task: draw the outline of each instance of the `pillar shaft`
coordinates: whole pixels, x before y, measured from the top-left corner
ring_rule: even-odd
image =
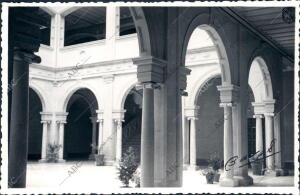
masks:
[[[189,164],[189,136],[190,138],[188,127],[189,129],[189,120],[188,120],[184,117],[183,133],[183,145],[184,149],[183,147],[184,157],[184,164]]]
[[[266,153],[266,164],[267,170],[274,170],[274,164],[275,160],[274,155],[271,155],[275,152],[275,148],[273,143],[275,143],[274,140],[274,125],[273,116],[271,115],[265,115],[265,126],[266,134],[265,136],[266,140],[265,144],[266,144],[265,148],[266,150],[265,155]]]
[[[91,155],[97,154],[96,153],[96,144],[97,140],[96,142],[97,138],[96,136],[97,134],[97,124],[95,119],[93,117],[92,122],[92,140]]]
[[[11,113],[9,145],[8,177],[9,187],[20,188],[25,187],[26,183],[26,170],[28,150],[27,151],[28,139],[28,122],[29,108],[28,104],[29,88],[29,63],[24,57],[24,52],[16,51],[14,52],[13,71],[13,79]]]
[[[41,160],[44,161],[46,160],[47,151],[48,133],[48,125],[47,121],[42,121],[43,127],[42,145],[42,151]]]
[[[261,115],[257,115],[255,116],[256,120],[256,152],[258,152],[259,150],[260,153],[263,152],[263,139],[262,124],[262,117]]]
[[[98,154],[103,154],[103,120],[101,119],[99,120],[98,135]]]
[[[64,124],[65,123],[61,122],[59,124],[59,145],[61,146],[59,150],[59,161],[62,161],[63,159],[64,143]]]
[[[190,164],[191,168],[195,169],[196,167],[196,118],[191,118],[190,121]]]
[[[154,183],[154,93],[153,89],[144,87],[143,90],[143,100],[142,121],[141,143],[141,187],[153,187]]]
[[[233,148],[233,139],[232,110],[232,104],[230,103],[222,103],[221,106],[224,107],[224,177],[221,181],[221,186],[229,186],[233,187],[238,185],[238,183],[234,178],[234,166],[230,166],[230,159],[234,157]]]
[[[116,151],[116,161],[117,163],[120,159],[121,161],[122,153],[122,121],[120,120],[115,121],[117,122],[116,130],[117,132],[117,141],[116,148],[117,146]]]
[[[224,108],[224,160],[225,164],[232,156],[233,158],[233,139],[232,120],[232,110],[230,106],[229,105],[225,105]],[[231,179],[232,179],[234,174],[233,170],[234,171],[233,167],[229,170],[225,170],[224,174],[226,178]]]

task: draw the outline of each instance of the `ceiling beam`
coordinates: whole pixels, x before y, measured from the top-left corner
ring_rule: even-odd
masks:
[[[279,45],[273,42],[275,41],[273,41],[267,37],[262,33],[259,31],[253,26],[244,18],[238,14],[230,8],[226,7],[222,7],[221,10],[222,10],[230,16],[232,17],[249,30],[260,38],[271,46],[277,51],[285,57],[291,62],[294,63],[294,59],[285,51],[281,48],[277,46]]]

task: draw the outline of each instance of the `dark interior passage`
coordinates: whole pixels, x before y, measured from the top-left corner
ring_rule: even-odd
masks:
[[[140,160],[141,135],[141,131],[142,109],[142,91],[140,90],[138,91],[134,89],[133,88],[126,98],[124,106],[124,108],[126,111],[124,118],[125,121],[122,126],[122,155],[130,146],[133,147],[139,160]]]
[[[68,114],[67,118],[67,122],[65,126],[64,143],[64,159],[69,160],[88,160],[91,153],[92,135],[92,122],[90,118],[91,116],[95,116],[95,111],[98,107],[97,106],[97,102],[95,97],[90,90],[86,89],[80,89],[73,94],[68,103],[67,110]]]
[[[36,92],[30,88],[29,91],[29,120],[28,141],[28,160],[37,160],[41,159],[42,135],[43,133],[43,128],[41,122],[41,117],[40,112],[42,112],[42,104],[40,99]]]
[[[223,108],[219,107],[220,99],[219,91],[217,90],[217,86],[221,84],[221,77],[214,77],[205,83],[200,90],[198,95],[197,104],[200,107],[198,120],[196,120],[196,140],[197,144],[196,148],[197,154],[197,165],[207,165],[209,158],[213,155],[217,155],[223,161],[223,133],[224,113]]]

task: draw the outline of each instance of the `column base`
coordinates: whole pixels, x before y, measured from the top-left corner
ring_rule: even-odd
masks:
[[[279,168],[280,169],[275,169],[276,175],[277,176],[284,176],[285,175],[285,171],[283,169]]]
[[[37,162],[43,163],[47,162],[47,159],[41,159]]]
[[[104,165],[107,166],[114,166],[115,165],[115,161],[107,160],[105,160]]]
[[[89,156],[89,160],[95,160],[95,154],[90,154]]]
[[[59,163],[63,163],[67,161],[63,159],[58,159],[57,163],[58,162]]]
[[[253,178],[248,175],[246,176],[234,176],[234,178],[238,181],[238,185],[241,186],[248,186],[253,185]]]
[[[190,165],[188,164],[184,164],[183,166],[183,170],[188,170],[188,169]]]
[[[266,176],[276,177],[277,175],[276,171],[273,169],[266,169],[264,173],[265,177]]]
[[[220,181],[220,186],[225,187],[234,187],[239,186],[239,181],[237,179],[233,178],[222,178]]]
[[[195,171],[199,169],[200,168],[196,165],[189,165],[188,168],[188,170]]]

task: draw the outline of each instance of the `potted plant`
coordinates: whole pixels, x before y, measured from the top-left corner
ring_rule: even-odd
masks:
[[[222,162],[221,160],[216,153],[215,153],[211,155],[210,154],[209,165],[215,173],[214,176],[214,180],[215,182],[219,182],[220,176],[219,170],[221,167]]]
[[[213,184],[214,180],[215,171],[211,168],[207,168],[202,170],[202,176],[203,174],[206,178],[207,184]]]
[[[135,187],[140,187],[140,181],[141,173],[140,166],[139,166],[134,173],[132,179],[131,180],[135,185]]]
[[[56,162],[54,163],[58,162],[59,155],[58,155],[60,148],[61,150],[61,145],[55,143],[51,144],[52,143],[48,144],[47,149],[46,162]]]
[[[94,155],[95,157],[95,162],[96,166],[103,166],[105,164],[103,151],[101,147],[99,147],[98,151],[99,153]]]
[[[124,185],[123,187],[129,187],[129,182],[133,177],[134,173],[135,173],[138,166],[136,155],[133,148],[131,147],[129,147],[122,157],[117,168],[118,172],[118,177],[120,180]]]
[[[249,158],[251,164],[253,175],[263,175],[263,160],[260,156],[262,155],[260,154],[256,154],[252,156],[251,155],[250,160]]]

